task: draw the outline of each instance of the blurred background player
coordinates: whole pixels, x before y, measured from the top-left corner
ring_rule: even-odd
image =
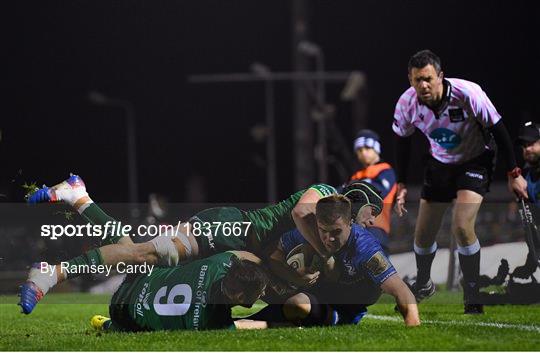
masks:
[[[523,174],[527,182],[527,191],[530,202],[535,204],[537,211],[540,209],[540,124],[528,121],[520,130],[518,140],[523,150],[523,157],[526,164],[524,168],[524,172]]]
[[[537,222],[540,216],[540,123],[537,123],[529,121],[524,124],[519,131],[518,142],[522,148],[523,156],[525,163],[524,172],[524,176],[527,182],[527,189],[529,201],[534,206],[530,209],[533,212],[534,218]],[[540,247],[540,240],[537,234],[532,234],[532,244],[527,241],[529,251],[525,265],[514,270],[513,275],[520,278],[526,278],[532,275],[536,270],[539,265],[538,259]]]
[[[391,228],[391,212],[397,189],[395,172],[391,165],[381,158],[381,145],[379,135],[375,132],[369,129],[365,129],[359,131],[354,142],[354,148],[358,161],[362,164],[362,168],[357,171],[351,176],[350,181],[361,180],[369,183],[375,186],[380,192],[383,199],[384,206],[381,214],[375,221],[373,225],[368,226],[369,231],[377,237],[386,253],[389,253],[388,248],[389,236]]]
[[[430,271],[437,247],[435,239],[445,212],[452,200],[456,199],[452,220],[452,232],[457,241],[460,266],[463,274],[465,314],[483,313],[483,306],[477,301],[480,260],[480,244],[475,233],[475,220],[484,196],[488,192],[493,172],[496,147],[502,152],[506,166],[509,189],[519,197],[527,198],[527,184],[516,164],[512,142],[501,117],[481,87],[474,82],[444,77],[439,57],[429,50],[422,50],[411,57],[408,64],[408,76],[411,87],[402,94],[396,105],[392,129],[400,137],[397,142],[398,186],[396,209],[400,217],[406,211],[404,207],[407,190],[405,185],[407,167],[410,161],[411,136],[418,128],[428,138],[430,145],[430,156],[425,163],[424,180],[415,231],[414,249],[417,263],[417,281],[411,286],[418,301],[432,295],[435,290]]]

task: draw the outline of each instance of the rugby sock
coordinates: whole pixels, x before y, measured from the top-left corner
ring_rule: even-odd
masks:
[[[86,220],[92,224],[104,225],[110,221],[114,222],[116,220],[105,213],[98,205],[92,202],[83,210],[79,209],[80,213]]]
[[[44,295],[55,285],[57,284],[57,275],[55,266],[52,267],[52,271],[47,263],[42,262],[34,265],[31,269],[29,275],[28,280],[34,282]]]
[[[78,212],[80,214],[82,214],[90,205],[94,204],[93,200],[88,197],[84,197],[78,200],[77,200],[73,206]]]
[[[480,244],[477,239],[476,242],[468,246],[463,247],[458,245],[458,250],[460,265],[463,275],[463,282],[464,297],[467,304],[478,304],[474,302],[477,298],[478,292],[479,290],[478,285],[480,265]]]
[[[108,222],[116,222],[116,220],[105,213],[98,205],[91,201],[87,204],[79,208],[80,214],[89,222],[94,225],[104,225]],[[116,244],[122,237],[122,235],[117,234],[114,235],[111,229],[108,234],[106,234],[105,238],[101,240],[100,246],[112,244]]]
[[[52,187],[51,191],[56,199],[57,200],[63,201],[72,206],[76,205],[77,201],[85,197],[88,197],[85,186],[81,179],[75,176],[71,176],[77,179],[74,185],[68,183],[69,179],[60,183]]]
[[[424,248],[419,247],[414,243],[414,249],[417,267],[417,275],[416,284],[420,286],[425,285],[429,281],[431,272],[431,268],[436,252],[437,248],[437,244],[435,241],[430,247]]]
[[[80,271],[68,271],[74,266],[94,266],[103,265],[104,263],[101,253],[100,249],[93,249],[81,255],[67,261],[68,270],[64,273],[67,279],[77,277],[81,274]]]
[[[246,318],[246,319],[258,321],[275,322],[279,322],[279,323],[289,321],[285,317],[283,311],[283,304],[270,304],[258,312]]]

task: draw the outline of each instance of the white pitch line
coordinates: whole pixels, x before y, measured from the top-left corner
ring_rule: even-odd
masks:
[[[432,320],[422,320],[422,323],[435,324],[458,325],[468,326],[491,327],[499,328],[516,329],[525,331],[529,331],[536,332],[540,333],[540,326],[531,325],[513,324],[506,323],[486,322],[471,322],[451,320],[450,321]],[[388,321],[396,321],[394,322],[402,321],[402,319],[398,317],[391,316],[373,315],[369,314],[365,317],[369,319]]]

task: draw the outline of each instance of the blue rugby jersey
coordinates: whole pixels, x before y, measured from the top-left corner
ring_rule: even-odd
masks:
[[[347,242],[334,256],[340,275],[338,279],[338,283],[343,284],[352,284],[363,280],[368,279],[380,286],[384,281],[397,272],[383,251],[379,242],[370,232],[360,225],[354,224],[353,223],[350,236]],[[296,228],[282,235],[280,239],[280,245],[286,255],[290,253],[296,246],[308,243]]]

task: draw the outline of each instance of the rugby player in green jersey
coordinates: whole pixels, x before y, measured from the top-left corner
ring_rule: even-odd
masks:
[[[268,282],[265,272],[256,262],[261,261],[250,253],[239,251],[229,251],[176,267],[158,268],[149,275],[128,276],[112,297],[109,309],[110,318],[98,315],[92,318],[91,323],[94,328],[110,331],[123,331],[196,330],[234,328],[264,328],[264,323],[250,320],[234,320],[231,315],[231,307],[237,305],[250,307],[263,295]]]

